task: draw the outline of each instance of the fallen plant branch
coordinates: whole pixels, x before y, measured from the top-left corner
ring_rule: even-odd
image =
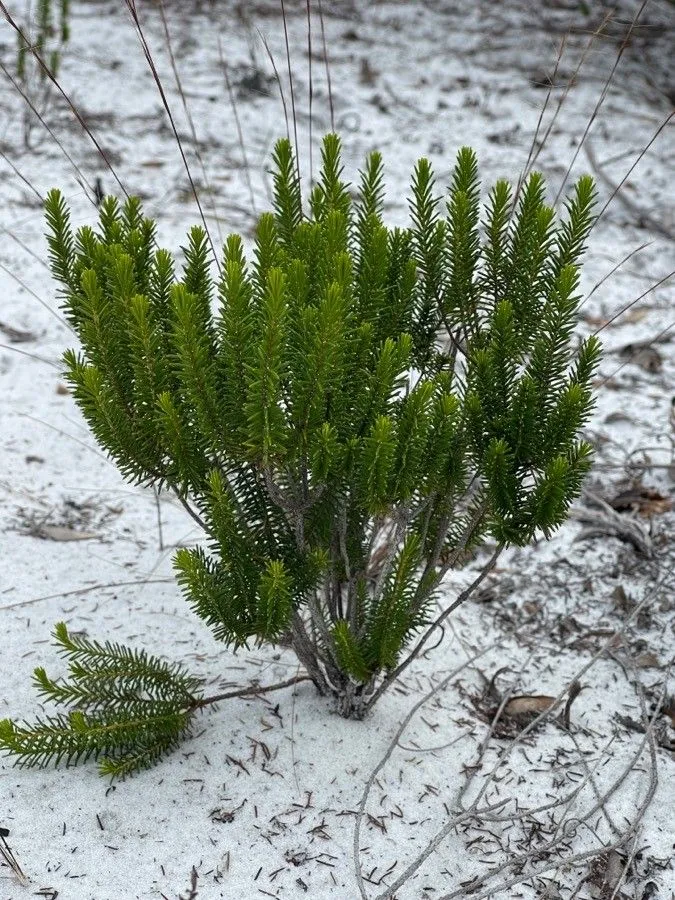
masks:
[[[601,497],[588,490],[582,496],[596,508],[578,507],[572,511],[572,517],[589,527],[584,528],[576,540],[583,540],[601,536],[613,536],[631,545],[642,555],[650,559],[653,555],[653,548],[651,539],[647,531],[639,521],[627,515],[619,513]]]

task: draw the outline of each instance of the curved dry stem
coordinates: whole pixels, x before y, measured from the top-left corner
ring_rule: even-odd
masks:
[[[618,636],[623,635],[661,586],[672,574],[672,568],[657,581],[627,617],[621,628],[616,630],[586,664],[579,669],[549,706],[518,733],[504,750],[498,754],[497,759],[468,808],[462,809],[442,827],[422,851],[388,889],[377,896],[375,900],[390,900],[401,886],[406,883],[457,825],[470,819],[480,819],[506,821],[518,818],[526,818],[541,810],[532,809],[497,817],[489,804],[481,808],[480,804],[504,762],[529,733],[552,715],[572,688],[583,676],[610,648]],[[604,845],[586,853],[578,854],[568,862],[590,858],[625,843],[635,832],[656,791],[657,783],[654,724],[665,696],[665,689],[651,720],[647,719],[644,698],[641,694],[641,706],[646,724],[644,737],[628,763],[594,804],[581,815],[564,825],[562,834],[547,843],[537,845],[536,849],[512,858],[471,885],[472,894],[501,872],[515,865],[521,866],[545,852],[557,849],[571,837],[567,827],[573,820],[579,825],[587,821],[605,807],[607,800],[616,793],[634,769],[647,743],[650,747],[652,766],[649,786],[634,822],[615,845]],[[359,807],[355,826],[354,855],[357,882],[363,900],[367,900],[359,863],[360,828],[368,795],[376,777],[391,756],[404,729],[420,707],[455,676],[456,672],[450,675],[417,703],[403,721],[392,743],[367,782]],[[553,862],[545,866],[513,879],[476,896],[476,900],[493,895],[496,890],[505,890],[516,884],[527,881],[556,867],[559,863]],[[567,798],[558,799],[551,804],[551,809],[573,801],[584,785],[593,781],[590,769],[585,779]],[[467,885],[444,896],[439,900],[453,900],[466,895]],[[464,668],[487,651],[478,652],[459,669]],[[456,806],[469,785],[465,784],[458,794]],[[510,800],[505,797],[497,807],[503,806]],[[499,641],[485,649],[499,646]]]

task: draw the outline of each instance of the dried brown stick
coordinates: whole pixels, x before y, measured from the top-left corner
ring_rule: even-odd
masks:
[[[595,664],[613,645],[614,641],[623,636],[632,622],[636,620],[640,613],[651,600],[656,593],[670,578],[675,570],[674,565],[657,581],[638,604],[630,611],[621,627],[615,630],[612,634],[578,671],[572,677],[565,686],[553,700],[549,707],[540,713],[518,733],[504,750],[500,754],[498,760],[479,792],[478,799],[483,796],[492,782],[503,760],[509,757],[517,745],[521,744],[525,737],[546,720],[558,709],[576,681],[580,683],[585,675]]]
[[[654,797],[658,784],[658,773],[654,727],[665,695],[664,691],[650,720],[647,714],[643,696],[639,692],[643,716],[645,723],[645,736],[628,763],[595,805],[585,812],[582,817],[574,820],[579,824],[586,822],[599,810],[624,782],[630,773],[634,771],[647,743],[649,747],[651,767],[649,781],[645,796],[631,824],[618,839],[613,843],[565,858],[562,864],[569,866],[577,863],[581,860],[594,857],[625,845],[631,836],[637,835],[642,820]],[[500,872],[515,865],[521,867],[527,861],[553,849],[567,840],[569,835],[563,834],[560,839],[541,844],[527,853],[507,861],[497,869],[490,872],[476,885],[472,887],[472,897],[476,887],[480,886]],[[498,885],[493,885],[483,893],[476,895],[475,900],[483,900],[497,893],[539,876],[555,867],[559,868],[560,864],[554,862],[511,879]],[[463,888],[443,896],[439,900],[453,900],[465,896]],[[384,896],[376,900],[387,900]]]
[[[0,348],[4,350],[13,352],[48,365],[60,372],[62,368],[61,364],[35,353],[30,352],[15,346],[2,343],[0,343]]]
[[[3,858],[8,866],[13,871],[20,883],[24,886],[28,884],[28,880],[17,860],[12,850],[6,840],[6,835],[9,834],[8,829],[0,829],[0,854]]]
[[[627,262],[634,256],[653,243],[653,239],[645,242],[632,250],[618,263],[607,273],[600,279],[596,283],[589,293],[579,305],[578,310],[582,308],[599,288]]]
[[[275,691],[303,682],[312,681],[308,675],[298,675],[281,682],[267,686],[254,685],[195,700],[190,709],[200,709],[220,702],[224,700],[243,697],[260,695]]]
[[[74,596],[81,596],[96,591],[119,587],[134,586],[144,586],[149,584],[170,583],[174,582],[174,578],[166,577],[147,580],[136,580],[105,583],[99,582],[88,586],[66,591],[62,591],[48,595],[44,595],[39,597],[6,605],[0,607],[0,612],[27,606],[37,603],[59,598],[64,598]]]
[[[648,142],[641,150],[619,183],[615,186],[597,163],[592,149],[589,144],[585,146],[585,151],[596,172],[613,191],[598,215],[596,221],[599,221],[614,198],[618,197],[630,209],[633,214],[637,214],[653,228],[669,239],[675,239],[675,235],[663,225],[638,209],[619,192],[636,167],[653,144],[675,115],[674,109],[658,127]]]
[[[353,860],[357,882],[362,898],[366,898],[365,887],[360,865],[360,833],[368,797],[379,772],[383,769],[398,745],[401,737],[410,722],[422,706],[440,692],[459,674],[470,666],[477,660],[502,644],[503,638],[475,652],[463,663],[454,669],[418,701],[409,711],[399,725],[387,749],[371,773],[364,787],[357,811],[355,822],[353,842]],[[515,634],[527,624],[528,619],[519,626],[513,633]],[[499,808],[503,803],[494,804],[494,809]]]
[[[653,555],[653,548],[649,534],[638,521],[615,510],[604,499],[590,491],[586,490],[582,496],[593,504],[594,508],[578,507],[572,510],[572,517],[588,526],[579,536],[581,540],[599,534],[605,536],[613,536],[630,544],[641,554],[650,559]]]
[[[57,312],[18,276],[14,273],[2,263],[0,263],[0,270],[4,271],[7,275],[15,281],[24,290],[29,294],[48,312],[63,326],[75,334],[74,328]]]
[[[572,74],[569,78],[559,99],[555,110],[542,139],[531,160],[524,170],[527,175],[528,168],[534,165],[540,154],[546,145],[562,107],[584,64],[587,57],[590,52],[595,41],[602,33],[614,14],[614,10],[609,10],[595,31],[590,35],[589,40]],[[530,149],[534,149],[538,131],[538,127]],[[553,83],[555,79],[555,72],[549,90],[549,95],[553,88]],[[564,37],[564,41],[569,37],[569,32]],[[556,62],[556,72],[558,64]]]
[[[514,207],[520,195],[520,191],[531,167],[534,163],[533,159],[539,133],[546,110],[550,101],[558,70],[564,51],[567,39],[567,35],[563,35],[556,58],[554,69],[544,101],[540,110],[539,115],[525,164],[519,176],[515,191],[513,197],[513,205]],[[541,150],[545,141],[545,137],[537,153],[537,155]],[[558,107],[559,111],[562,101],[562,99]]]
[[[649,288],[637,297],[619,309],[610,319],[605,322],[593,332],[593,336],[597,336],[628,310],[641,300],[672,278],[675,274],[675,269],[659,280]]]
[[[436,849],[445,837],[469,814],[478,819],[483,818],[483,812],[477,809],[482,790],[469,808],[456,816],[444,827],[392,885],[383,893],[377,896],[376,900],[390,900],[395,893]],[[570,836],[566,828],[563,834],[528,851],[510,858],[496,868],[491,870],[471,885],[473,897],[475,890],[483,887],[498,874],[512,867],[522,868],[529,861],[558,848],[569,840]],[[572,821],[578,825],[588,821],[622,785],[630,773],[634,770],[648,740],[646,733],[633,756],[604,794],[594,805]],[[482,900],[496,893],[533,878],[557,866],[557,862],[550,862],[535,872],[530,871],[495,887],[491,886],[483,893],[476,895],[475,900]],[[642,807],[642,815],[653,798],[657,784],[656,769],[653,765],[649,786]],[[622,846],[638,827],[640,815],[615,845]],[[453,900],[465,896],[466,885],[445,895],[439,900]],[[578,854],[566,863],[582,858],[592,857],[608,850],[606,845],[591,851],[587,854]],[[657,714],[656,712],[649,728],[653,731],[653,722]]]
[[[308,81],[309,95],[308,99],[309,125],[309,172],[310,186],[313,181],[313,149],[312,145],[313,137],[313,79],[312,56],[312,36],[311,13],[311,0],[306,0],[308,56]]]
[[[290,129],[288,111],[282,82],[272,53],[266,38],[262,32],[258,29],[258,34],[262,42],[273,69],[274,75],[278,85],[284,114],[286,130],[286,137],[290,143]]]
[[[23,182],[36,197],[41,204],[45,203],[43,197],[34,185],[18,168],[2,149],[0,147],[0,157],[2,157],[12,170],[17,177]]]

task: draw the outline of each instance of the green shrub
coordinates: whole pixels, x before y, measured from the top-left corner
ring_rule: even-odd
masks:
[[[238,235],[229,236],[216,279],[207,234],[198,226],[189,232],[182,275],[176,277],[173,257],[155,246],[155,224],[143,216],[138,200],[103,200],[98,231],[86,226],[73,235],[63,197],[53,190],[47,201],[49,255],[68,319],[81,339],[81,349],[64,356],[74,396],[93,432],[128,480],[174,491],[205,531],[206,546],[176,552],[177,578],[194,610],[226,644],[279,643],[293,648],[320,693],[334,696],[341,714],[361,718],[410,657],[410,640],[430,619],[432,599],[448,569],[463,564],[484,542],[525,545],[539,532],[548,537],[564,520],[590,462],[591,447],[577,436],[592,408],[591,380],[600,352],[596,338],[572,347],[579,300],[577,267],[593,219],[594,187],[589,177],[579,179],[561,222],[546,203],[543,178],[532,173],[515,199],[506,180],[494,185],[481,218],[476,157],[468,147],[458,153],[446,206],[437,198],[430,164],[422,158],[412,174],[409,228],[387,228],[382,219],[384,180],[380,154],[369,155],[355,198],[343,179],[338,137],[324,138],[321,173],[305,211],[291,144],[280,140],[274,154],[274,211],[261,217],[250,262]],[[30,755],[29,727],[4,724],[0,743],[29,762],[47,759]],[[136,753],[133,730],[113,750],[145,764],[158,756],[142,728]],[[162,750],[171,743],[163,730],[155,746]],[[172,711],[187,709],[180,689]],[[86,740],[87,718],[79,719],[79,734]],[[176,736],[187,726],[178,714]]]

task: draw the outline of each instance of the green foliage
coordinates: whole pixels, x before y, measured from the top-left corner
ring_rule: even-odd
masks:
[[[32,48],[38,53],[47,69],[53,76],[57,76],[63,48],[70,38],[70,0],[38,0],[35,18],[31,28],[23,29],[24,35],[30,36]],[[40,83],[44,83],[47,77],[45,70],[34,58],[26,41],[22,35],[18,33],[16,57],[16,76],[26,86],[34,75]]]
[[[538,532],[548,536],[563,522],[590,463],[590,447],[578,436],[592,409],[591,381],[601,350],[593,338],[572,349],[579,301],[578,266],[593,219],[594,190],[590,178],[579,179],[561,222],[546,203],[543,178],[532,173],[515,199],[506,181],[497,182],[482,209],[477,161],[471,148],[459,151],[445,205],[437,195],[430,163],[420,159],[412,178],[409,228],[389,229],[382,220],[384,180],[381,155],[367,157],[355,200],[343,176],[339,138],[328,134],[323,143],[322,168],[307,209],[303,209],[297,165],[289,141],[279,141],[274,152],[274,210],[260,217],[250,262],[237,235],[227,238],[220,277],[214,276],[207,235],[198,226],[189,232],[181,276],[169,253],[156,248],[154,223],[143,217],[138,200],[102,202],[98,230],[86,226],[73,233],[64,199],[52,190],[46,204],[50,266],[61,290],[65,314],[80,338],[81,349],[64,357],[74,396],[96,437],[131,482],[174,490],[204,528],[208,546],[177,551],[177,579],[196,613],[209,624],[217,638],[235,646],[280,641],[291,645],[321,691],[366,699],[398,664],[414,632],[429,621],[429,601],[448,567],[462,563],[485,539],[524,545]],[[184,707],[155,693],[147,744],[159,753],[187,726]],[[4,725],[4,745],[40,762],[53,745],[55,758],[77,759],[71,745],[51,736],[30,757],[30,741],[17,726]],[[82,719],[45,723],[49,735],[96,725],[97,706]],[[124,725],[117,745],[91,744],[91,751],[124,757]]]
[[[195,694],[199,682],[186,674],[180,665],[166,663],[145,653],[107,642],[102,644],[68,633],[64,623],[56,625],[54,637],[61,653],[68,660],[69,680],[56,681],[49,678],[43,668],[35,669],[34,682],[40,697],[53,703],[70,707],[67,712],[41,718],[30,724],[0,720],[0,748],[14,755],[20,766],[44,766],[50,763],[70,765],[93,757],[98,759],[101,774],[120,778],[153,764],[184,738],[199,702]]]

